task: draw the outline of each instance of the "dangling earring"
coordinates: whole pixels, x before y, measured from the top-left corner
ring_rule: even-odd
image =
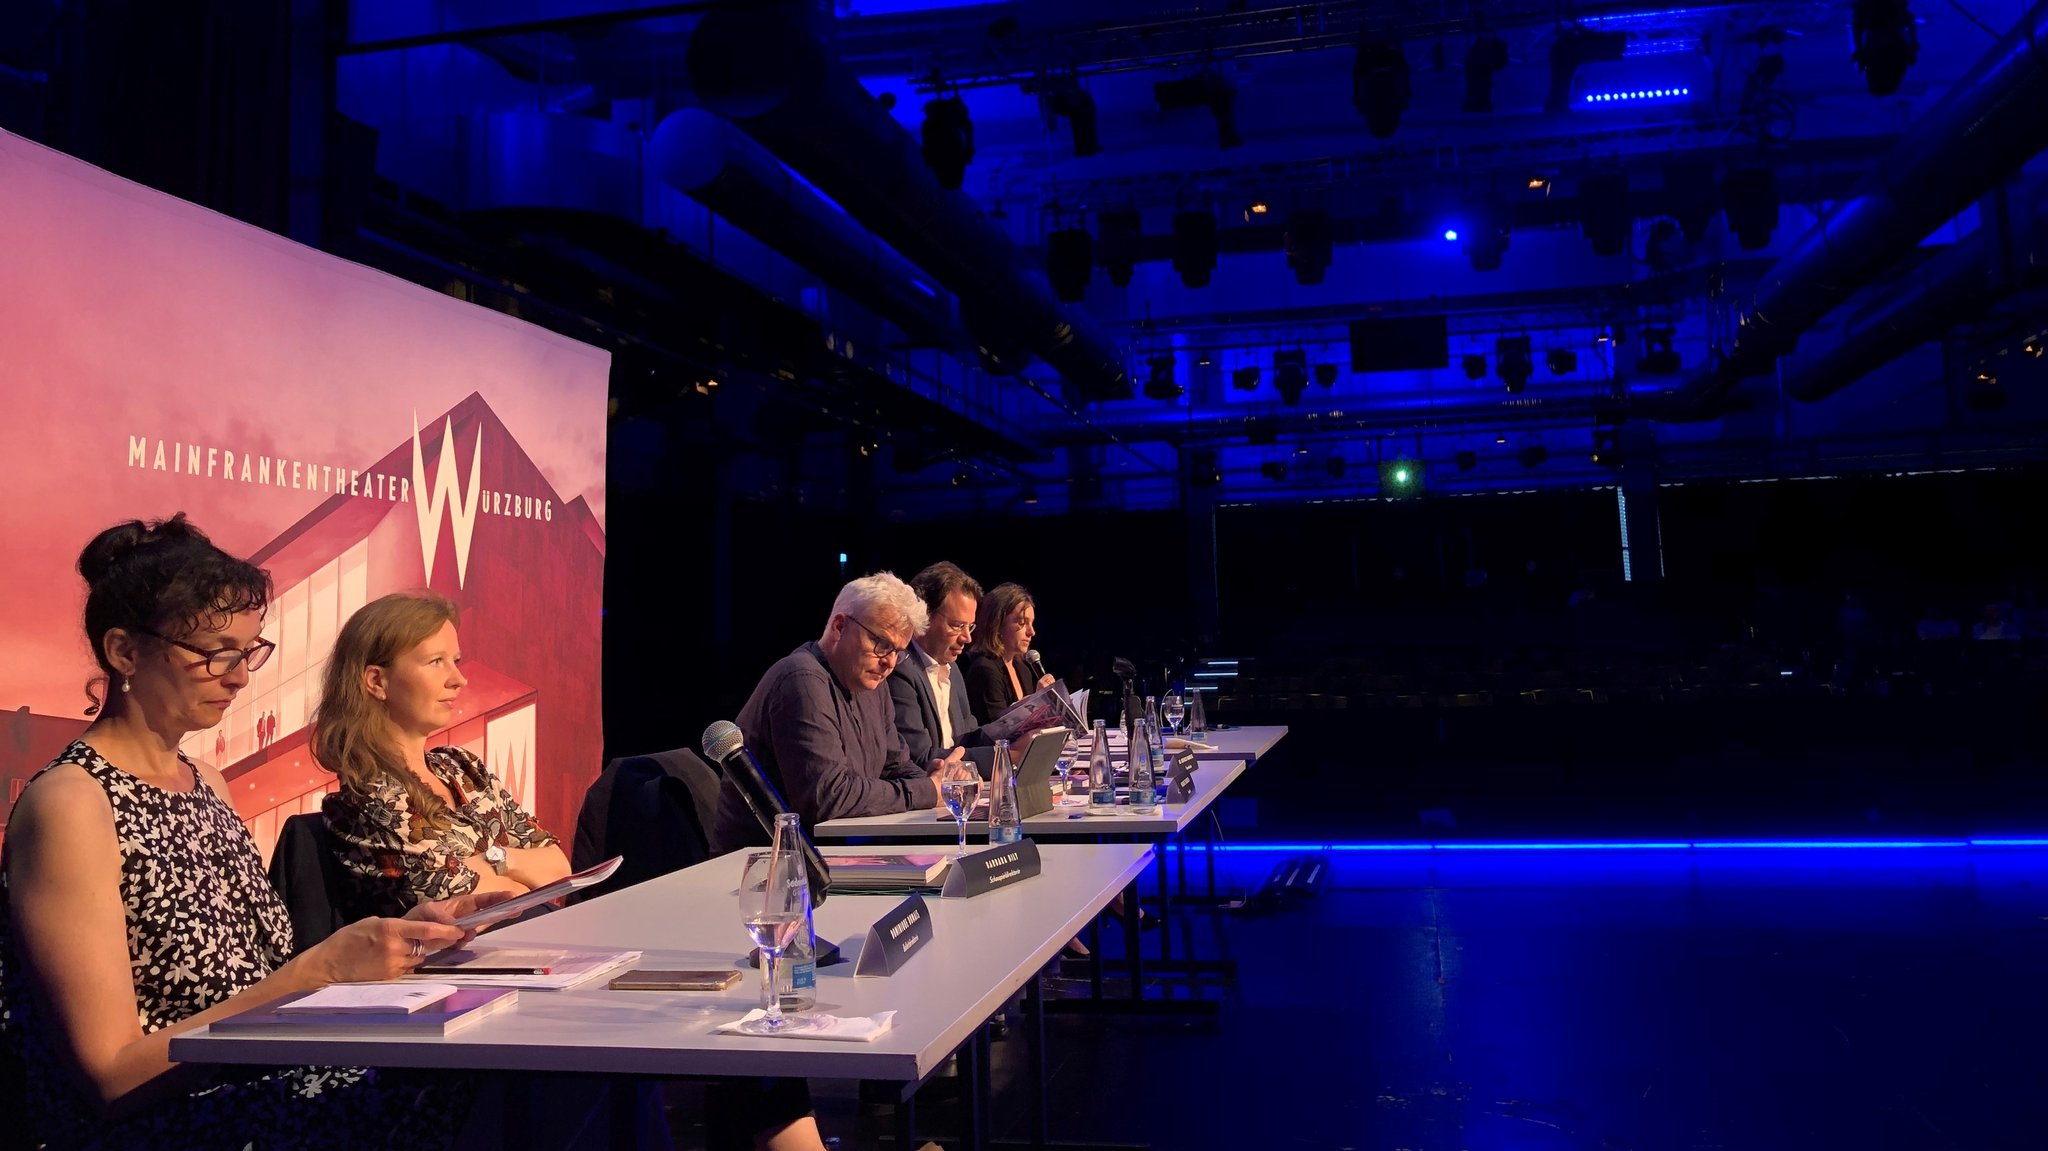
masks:
[[[125,695],[130,693],[132,688],[132,679],[124,679],[121,683],[120,688],[121,692]]]

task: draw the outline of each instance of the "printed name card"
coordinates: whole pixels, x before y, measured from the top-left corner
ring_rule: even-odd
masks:
[[[1193,794],[1193,778],[1197,763],[1194,754],[1187,750],[1181,750],[1173,756],[1169,768],[1166,802],[1172,804],[1187,803]]]
[[[892,976],[931,940],[933,932],[929,911],[922,896],[914,894],[902,902],[870,928],[858,958],[854,974],[858,976]]]
[[[955,862],[948,872],[941,893],[944,898],[968,898],[1010,885],[1040,873],[1041,862],[1039,851],[1035,843],[1027,838],[1012,843],[991,846],[978,850]]]

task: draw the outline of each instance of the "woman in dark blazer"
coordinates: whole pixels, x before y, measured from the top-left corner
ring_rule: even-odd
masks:
[[[1024,660],[1035,636],[1035,604],[1029,592],[1019,584],[1005,582],[989,591],[978,603],[974,642],[960,660],[968,691],[968,704],[978,723],[986,724],[1028,694],[1055,682],[1051,675],[1032,678]]]

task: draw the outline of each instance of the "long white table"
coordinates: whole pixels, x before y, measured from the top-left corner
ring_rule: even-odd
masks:
[[[1283,725],[1233,727],[1227,730],[1215,730],[1189,737],[1214,746],[1214,751],[1197,751],[1197,758],[1206,761],[1210,759],[1223,760],[1240,759],[1251,765],[1270,752],[1288,732],[1289,728]]]
[[[897,903],[894,897],[837,895],[816,909],[816,931],[839,945],[848,961],[818,970],[818,1010],[852,1017],[896,1010],[891,1030],[870,1044],[712,1034],[714,1027],[742,1015],[759,1001],[758,972],[724,993],[610,991],[602,979],[575,991],[523,993],[515,1008],[449,1037],[215,1036],[204,1028],[172,1039],[170,1057],[181,1062],[283,1065],[312,1064],[662,1076],[853,1078],[914,1084],[923,1080],[1036,976],[1058,951],[1143,873],[1153,852],[1142,844],[1059,844],[1042,846],[1042,873],[1015,886],[969,900],[928,898],[934,937],[895,977],[853,977],[865,931]],[[489,934],[487,943],[643,950],[642,967],[669,969],[725,967],[741,962],[750,945],[738,918],[737,889],[743,852],[736,853]],[[827,856],[855,851],[826,847]]]
[[[1127,808],[1108,816],[1088,815],[1084,806],[1059,806],[1021,821],[1026,836],[1040,843],[1118,839],[1159,840],[1179,834],[1201,815],[1248,766],[1242,761],[1202,761],[1192,780],[1194,791],[1185,803],[1162,804],[1157,813],[1146,815],[1132,814]],[[928,809],[875,816],[846,817],[817,824],[812,835],[821,842],[873,839],[890,842],[957,841],[958,827],[947,813]],[[973,820],[966,825],[970,845],[986,842],[988,827],[985,820]]]

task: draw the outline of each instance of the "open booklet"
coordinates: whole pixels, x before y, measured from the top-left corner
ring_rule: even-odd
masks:
[[[453,921],[453,925],[466,930],[479,928],[517,916],[535,907],[562,897],[575,890],[600,883],[611,876],[623,862],[623,856],[615,856],[609,860],[545,886],[463,916]]]
[[[1023,734],[1051,727],[1068,727],[1078,731],[1086,730],[1086,724],[1075,707],[1063,682],[1056,680],[1053,684],[1030,694],[981,727],[980,731],[991,741],[1002,740],[1016,741]]]

